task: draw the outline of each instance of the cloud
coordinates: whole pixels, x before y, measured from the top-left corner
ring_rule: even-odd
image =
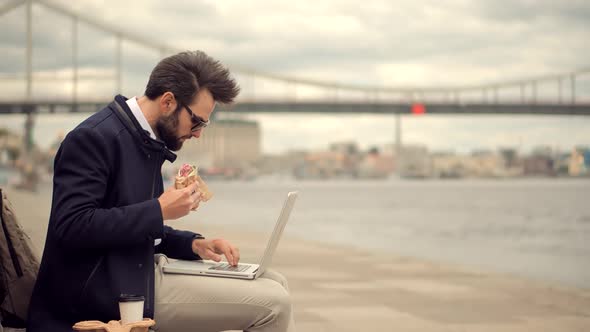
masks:
[[[560,1],[544,0],[531,1],[529,0],[518,0],[516,1],[511,1],[509,5],[502,2],[486,1],[478,2],[478,12],[482,17],[501,22],[525,22],[533,20],[539,20],[550,19],[560,23],[587,25],[590,14],[590,6],[587,1],[581,0],[572,0],[565,2]]]
[[[457,84],[518,77],[524,74],[534,75],[570,70],[585,64],[584,53],[588,54],[590,47],[585,41],[590,37],[586,18],[590,5],[582,1],[556,3],[548,1],[479,2],[449,1],[442,3],[434,1],[399,1],[394,4],[388,1],[372,1],[366,7],[352,1],[296,2],[247,1],[183,1],[171,3],[156,1],[129,1],[112,6],[114,1],[69,2],[53,0],[85,15],[96,17],[108,25],[183,49],[202,48],[229,63],[275,73],[317,77],[312,73],[322,67],[331,75],[322,78],[329,81],[348,80],[350,76],[363,77],[359,84],[388,84],[381,73],[382,67],[423,65],[429,69],[422,72],[425,79],[442,84],[450,82]],[[51,13],[42,6],[35,6],[36,22],[42,35],[38,38],[42,46],[60,45],[63,49],[70,42],[69,29],[50,29],[57,24],[67,27],[68,19]],[[96,57],[111,58],[114,54],[105,55],[108,36],[93,36],[86,38],[92,40]],[[397,73],[395,81],[415,81],[411,71]],[[466,68],[460,75],[449,75],[448,65]],[[570,52],[554,52],[558,47]],[[13,43],[19,40],[9,37]]]

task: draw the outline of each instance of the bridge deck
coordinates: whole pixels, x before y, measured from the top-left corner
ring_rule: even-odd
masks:
[[[218,110],[228,110],[239,113],[352,113],[375,114],[410,114],[413,103],[397,103],[341,102],[320,102],[308,101],[286,102],[262,101],[245,101],[229,106],[220,106]],[[436,114],[521,114],[544,115],[590,115],[590,104],[583,104],[513,103],[424,103],[425,113]],[[76,103],[59,101],[12,102],[0,101],[0,114],[29,113],[27,112],[44,113],[94,112],[107,105],[109,101],[89,101]]]

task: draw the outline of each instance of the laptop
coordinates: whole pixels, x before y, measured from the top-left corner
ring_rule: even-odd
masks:
[[[194,275],[246,279],[255,279],[262,275],[270,264],[275,251],[281,236],[286,225],[299,192],[289,192],[280,213],[272,234],[270,237],[263,255],[258,264],[238,263],[238,266],[232,266],[225,262],[217,262],[210,260],[186,261],[188,260],[175,260],[170,262],[163,266],[163,273],[189,274]]]

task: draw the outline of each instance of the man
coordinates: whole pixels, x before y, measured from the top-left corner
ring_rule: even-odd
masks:
[[[119,319],[118,299],[121,294],[135,294],[145,296],[144,317],[155,317],[157,331],[215,331],[233,329],[252,331],[294,331],[291,306],[284,278],[271,270],[255,281],[163,274],[161,268],[167,257],[190,260],[205,259],[221,260],[223,254],[230,264],[236,265],[240,258],[239,250],[225,239],[206,239],[199,234],[174,229],[164,224],[165,220],[179,219],[198,207],[200,200],[197,183],[183,189],[164,189],[160,168],[165,160],[172,162],[177,158],[171,151],[178,151],[186,140],[199,137],[208,123],[216,103],[232,103],[240,90],[226,68],[203,52],[185,52],[163,59],[152,72],[143,97],[128,99],[120,95],[108,106],[84,121],[67,135],[60,147],[55,159],[53,198],[46,242],[39,273],[31,301],[27,331],[70,331],[75,322],[85,320],[99,320],[106,322]]]

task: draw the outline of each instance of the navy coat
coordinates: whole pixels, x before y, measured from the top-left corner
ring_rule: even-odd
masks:
[[[52,206],[44,251],[37,280],[30,304],[27,332],[52,331],[71,331],[75,322],[85,320],[99,320],[105,322],[119,319],[118,296],[123,293],[145,295],[144,317],[154,317],[154,253],[161,252],[173,258],[194,260],[199,258],[191,249],[192,240],[199,235],[188,231],[178,231],[164,225],[158,198],[163,191],[161,167],[165,159],[173,162],[176,157],[161,141],[152,139],[141,127],[126,104],[126,98],[119,95],[109,106],[89,117],[66,136],[55,157]],[[162,243],[154,248],[154,241],[161,237]]]

